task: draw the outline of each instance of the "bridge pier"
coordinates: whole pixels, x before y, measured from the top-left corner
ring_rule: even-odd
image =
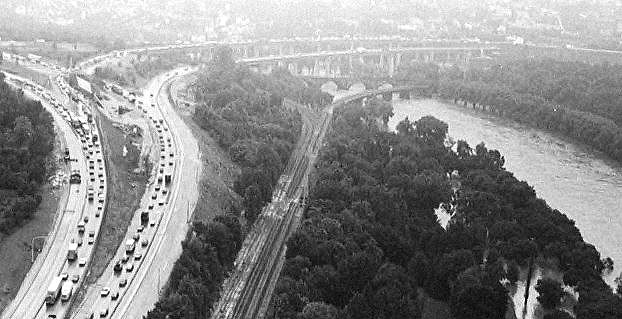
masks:
[[[294,62],[288,64],[288,69],[292,75],[298,76],[298,64]]]
[[[323,75],[332,76],[333,73],[331,69],[331,57],[328,57],[324,62],[324,66],[325,74]]]
[[[312,74],[310,75],[317,76],[318,76],[319,68],[319,59],[315,58],[317,59],[314,59],[314,65],[312,70]]]
[[[389,57],[388,72],[390,78],[392,78],[394,75],[396,66],[395,65],[395,59],[394,55],[390,55]]]

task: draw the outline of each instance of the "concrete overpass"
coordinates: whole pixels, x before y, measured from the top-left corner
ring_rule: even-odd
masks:
[[[399,65],[413,61],[466,65],[473,59],[490,57],[498,53],[499,49],[493,44],[483,44],[465,41],[437,41],[389,37],[382,38],[346,38],[261,40],[230,42],[207,42],[196,44],[181,44],[128,49],[121,51],[116,51],[89,59],[77,66],[83,70],[88,69],[92,72],[96,63],[113,58],[134,54],[139,61],[169,57],[174,57],[186,63],[199,64],[209,62],[214,56],[219,45],[228,45],[232,50],[233,56],[239,61],[250,65],[258,71],[269,72],[278,67],[287,67],[292,73],[302,76],[327,76],[336,77],[349,74],[358,69],[368,69],[384,76],[392,76]]]
[[[308,52],[299,52],[291,54],[250,57],[241,57],[237,61],[247,64],[257,71],[268,73],[277,67],[286,68],[294,75],[303,76],[333,78],[346,77],[358,70],[364,70],[369,73],[385,76],[392,77],[400,65],[410,63],[414,61],[465,66],[469,64],[472,59],[486,59],[498,52],[498,48],[493,46],[475,46],[473,47],[407,47],[371,49],[360,48],[351,50]]]
[[[389,85],[387,86],[383,86],[377,89],[364,90],[353,94],[341,97],[336,101],[335,106],[337,106],[355,102],[362,102],[371,97],[381,96],[388,101],[393,99],[393,95],[397,93],[399,94],[399,98],[405,99],[409,99],[413,96],[418,96],[427,95],[430,87],[425,85],[406,85],[393,87]]]

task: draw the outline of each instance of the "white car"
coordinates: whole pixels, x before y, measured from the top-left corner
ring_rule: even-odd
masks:
[[[86,258],[80,258],[78,264],[80,267],[84,267],[85,266],[87,261]]]
[[[110,291],[110,288],[108,287],[103,287],[101,290],[101,297],[105,297],[109,295]]]

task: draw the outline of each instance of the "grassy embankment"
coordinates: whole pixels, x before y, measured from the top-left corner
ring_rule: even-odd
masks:
[[[42,199],[37,210],[26,223],[9,235],[0,235],[0,312],[6,307],[15,296],[24,278],[30,269],[32,256],[31,249],[32,240],[34,236],[43,236],[49,233],[60,205],[66,201],[67,196],[68,184],[56,186],[48,178],[48,182],[43,185],[39,193]],[[57,161],[65,146],[65,141],[62,134],[57,134],[53,151],[48,160],[48,171],[53,173],[60,172],[68,174],[68,169],[62,165],[56,165]],[[40,240],[36,240],[35,245],[35,258],[44,243]]]

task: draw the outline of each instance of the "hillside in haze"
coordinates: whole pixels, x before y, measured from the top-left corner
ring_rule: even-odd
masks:
[[[473,38],[492,41],[521,37],[527,41],[565,44],[569,43],[595,47],[618,48],[622,31],[622,6],[612,1],[553,0],[549,1],[463,0],[432,1],[424,0],[378,0],[374,1],[332,0],[307,1],[301,0],[220,0],[211,1],[191,0],[100,0],[2,0],[0,4],[0,36],[4,39],[36,39],[101,42],[119,39],[135,44],[150,42],[199,41],[228,38],[278,38],[298,36],[399,35],[423,38]]]
[[[92,39],[102,38],[109,39],[121,38],[138,42],[158,40],[169,41],[184,38],[190,39],[194,35],[215,35],[216,23],[226,24],[226,18],[217,16],[223,7],[219,1],[175,0],[161,1],[153,0],[6,0],[0,2],[0,36],[20,38],[38,37],[57,40]]]

